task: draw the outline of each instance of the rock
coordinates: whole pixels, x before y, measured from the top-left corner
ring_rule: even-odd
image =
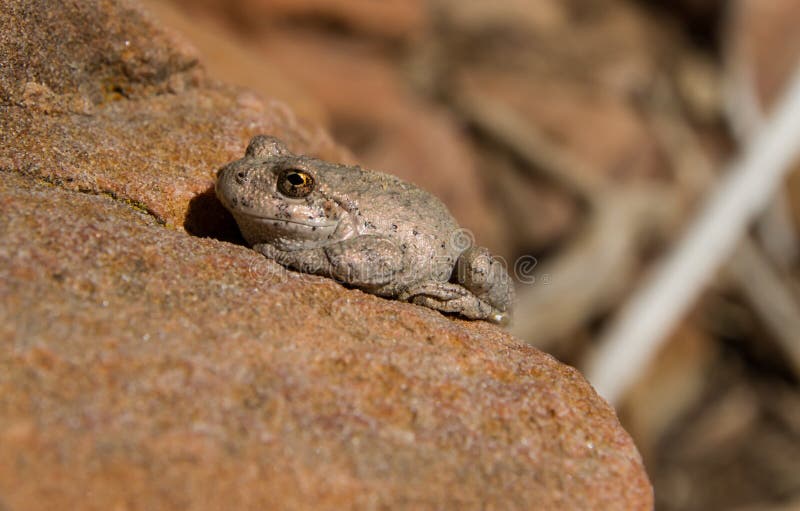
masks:
[[[110,194],[146,209],[168,226],[184,226],[200,234],[209,234],[202,208],[191,209],[193,199],[212,188],[217,168],[240,156],[251,136],[258,133],[279,134],[290,146],[325,158],[338,159],[343,153],[320,128],[302,124],[286,106],[276,101],[265,104],[252,94],[208,80],[189,47],[151,25],[146,15],[127,4],[93,1],[85,5],[67,3],[54,10],[48,1],[31,2],[5,1],[0,26],[0,55],[9,55],[0,74],[0,95],[5,107],[0,123],[0,165],[75,190]],[[19,19],[37,20],[44,12],[50,17],[35,30],[27,31]],[[229,233],[236,231],[232,223],[220,228]],[[83,41],[87,44],[61,44],[65,41]]]
[[[320,129],[297,120],[287,108],[211,80],[183,42],[166,34],[132,4],[108,1],[64,2],[4,0],[0,12],[0,351],[0,509],[235,509],[464,508],[651,509],[652,491],[634,445],[612,410],[577,372],[488,324],[451,319],[431,310],[346,289],[331,280],[289,272],[235,241],[235,234],[209,190],[217,167],[240,154],[250,135],[262,131],[285,139],[293,149],[331,158],[344,154]]]

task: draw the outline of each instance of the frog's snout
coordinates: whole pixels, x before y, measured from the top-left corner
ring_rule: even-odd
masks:
[[[229,164],[222,167],[218,170],[216,176],[218,184],[219,183],[225,180],[229,174],[230,173],[231,165]]]
[[[228,165],[218,170],[217,175],[216,184],[217,190],[232,190],[245,185],[250,181],[251,170],[244,167],[232,165]]]
[[[231,173],[233,170],[231,165],[226,165],[217,171],[215,187],[215,192],[217,196],[225,206],[229,208],[231,197],[235,196],[241,183],[239,183],[231,179]]]

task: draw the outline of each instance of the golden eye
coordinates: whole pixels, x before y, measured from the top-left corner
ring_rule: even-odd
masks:
[[[307,196],[313,191],[315,183],[312,175],[302,170],[296,169],[285,169],[278,174],[277,185],[278,191],[285,196],[292,198],[302,198]]]

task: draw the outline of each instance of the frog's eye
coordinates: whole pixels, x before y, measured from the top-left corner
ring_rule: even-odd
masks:
[[[285,169],[278,174],[277,185],[278,191],[285,196],[292,198],[302,198],[307,196],[313,191],[315,183],[313,176],[307,172],[297,169]]]

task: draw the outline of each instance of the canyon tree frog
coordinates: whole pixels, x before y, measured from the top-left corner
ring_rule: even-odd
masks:
[[[459,227],[444,205],[432,195],[391,175],[293,154],[276,138],[259,134],[251,140],[242,159],[229,163],[218,172],[216,195],[234,217],[245,239],[253,248],[282,265],[298,271],[331,277],[345,284],[380,296],[399,299],[468,318],[506,323],[513,298],[513,289],[505,268],[485,248],[474,246],[469,232]]]

